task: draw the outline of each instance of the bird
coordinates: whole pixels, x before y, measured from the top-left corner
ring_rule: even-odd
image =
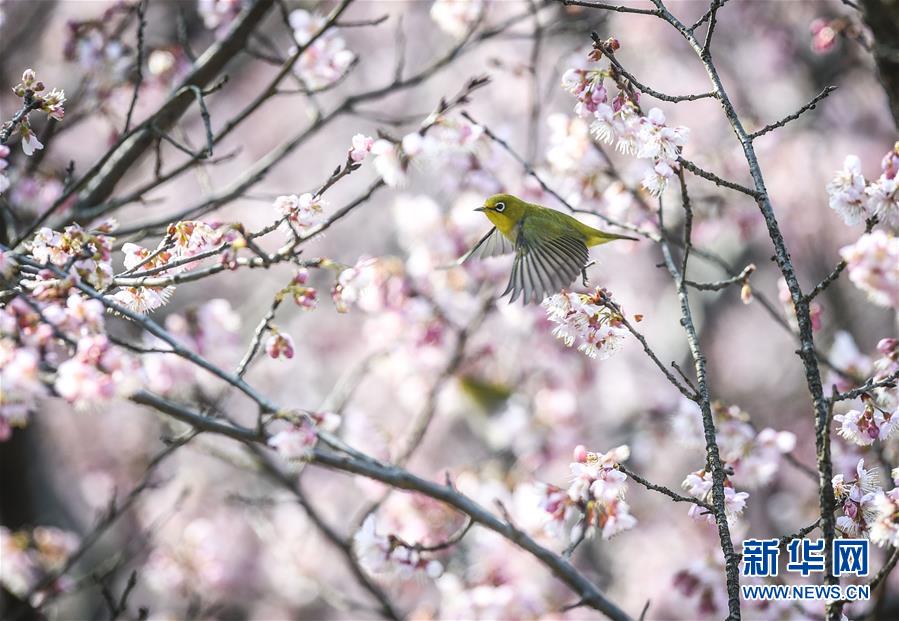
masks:
[[[495,194],[474,210],[483,212],[494,226],[471,250],[460,258],[457,263],[461,264],[471,260],[514,253],[512,272],[506,289],[500,297],[512,293],[508,303],[514,303],[521,295],[523,303],[538,302],[568,286],[582,273],[585,285],[589,257],[588,248],[615,240],[639,240],[630,236],[603,231],[589,226],[562,212],[525,201],[511,194]]]

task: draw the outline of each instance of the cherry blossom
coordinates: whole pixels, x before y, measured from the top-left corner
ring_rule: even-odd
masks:
[[[296,273],[290,284],[280,292],[279,296],[290,296],[296,305],[302,309],[307,311],[316,308],[318,301],[318,293],[316,289],[307,285],[309,277],[308,269],[300,268]]]
[[[423,574],[433,579],[442,576],[443,566],[439,561],[424,557],[418,549],[403,542],[393,535],[383,535],[378,532],[375,514],[371,514],[364,520],[362,525],[353,538],[353,548],[361,566],[371,573],[379,574],[388,573],[406,579],[417,573]]]
[[[730,478],[735,484],[752,489],[769,484],[779,470],[785,456],[796,447],[797,438],[792,432],[776,430],[768,427],[758,430],[751,424],[750,415],[738,406],[714,401],[712,411],[721,459],[733,472]],[[704,446],[702,439],[703,432],[701,411],[696,403],[683,396],[671,420],[672,430],[679,441],[692,448],[700,448]]]
[[[365,135],[360,133],[361,134],[355,134],[352,139],[352,146],[349,152],[350,159],[354,162],[361,162],[367,157],[372,150],[374,142],[374,138]]]
[[[205,27],[210,30],[215,30],[217,34],[221,35],[227,27],[240,12],[242,5],[242,0],[197,0],[197,12],[202,19]]]
[[[108,235],[114,223],[91,230],[86,230],[77,225],[70,225],[61,233],[45,227],[38,231],[30,244],[31,255],[37,261],[44,264],[50,264],[62,268],[70,264],[73,272],[97,289],[102,289],[109,285],[113,276],[111,258],[113,238]]]
[[[111,345],[105,336],[87,336],[79,340],[76,355],[59,365],[54,386],[57,393],[78,408],[83,409],[117,397],[129,396],[141,387],[140,364],[136,359]]]
[[[879,485],[876,471],[864,469],[864,459],[860,459],[857,463],[854,480],[847,482],[843,474],[834,475],[832,482],[836,499],[844,514],[836,519],[836,527],[845,537],[855,537],[867,535],[870,527],[877,517],[877,512],[874,505],[874,499],[881,490]]]
[[[817,18],[811,22],[809,27],[812,35],[811,48],[816,54],[824,54],[833,50],[837,42],[837,33],[833,26],[833,21],[822,18]]]
[[[835,367],[845,371],[855,377],[868,377],[873,370],[873,364],[871,359],[860,351],[851,334],[843,330],[839,330],[834,334],[833,341],[829,354],[829,359]],[[855,387],[855,382],[848,379],[841,374],[831,371],[827,378],[827,385],[836,386],[839,391],[846,391]]]
[[[307,229],[319,223],[322,219],[324,207],[328,204],[320,196],[314,196],[310,193],[305,193],[299,196],[295,195],[285,195],[277,197],[274,203],[274,207],[280,215],[301,229]]]
[[[455,37],[460,38],[466,35],[484,10],[484,0],[435,0],[430,9],[430,16],[440,29]]]
[[[22,139],[21,143],[23,151],[27,156],[32,156],[36,150],[42,150],[44,146],[38,139],[27,120],[23,120],[19,125],[19,132]]]
[[[899,240],[891,234],[879,229],[870,233],[862,235],[856,243],[840,248],[840,254],[847,263],[849,278],[854,285],[866,293],[870,301],[881,306],[899,307]]]
[[[861,162],[857,156],[849,155],[844,162],[843,169],[837,172],[834,178],[827,186],[827,190],[829,198],[829,206],[841,216],[847,225],[855,225],[861,223],[868,217],[865,179],[861,172]]]
[[[899,546],[899,488],[885,492],[881,490],[876,492],[871,503],[873,511],[876,512],[876,516],[869,530],[869,537],[872,542],[880,546],[890,546],[895,547]]]
[[[834,420],[842,425],[839,430],[840,435],[850,441],[862,446],[872,445],[875,440],[886,441],[892,434],[895,428],[891,419],[893,413],[884,411],[869,399],[863,411],[853,409],[843,414],[834,415]]]
[[[349,68],[356,56],[346,48],[346,43],[335,28],[329,28],[310,45],[300,56],[294,67],[295,72],[306,84],[309,88],[319,88],[327,86],[340,78]],[[297,46],[306,46],[325,25],[326,19],[320,15],[298,8],[289,14],[289,21]],[[294,46],[289,53],[294,54],[299,50]]]
[[[374,167],[387,185],[391,187],[403,187],[406,183],[406,176],[407,164],[404,160],[404,156],[401,152],[399,145],[385,139],[379,139],[372,144],[371,153],[375,156],[374,163]]]
[[[711,504],[713,483],[712,473],[706,470],[700,470],[687,475],[682,484],[682,486],[690,496]],[[737,492],[729,478],[725,477],[724,486],[724,498],[725,514],[729,523],[733,524],[744,510],[749,494],[745,492]],[[715,516],[699,505],[692,505],[687,513],[694,519],[699,520],[704,519],[710,523],[715,524]]]
[[[621,445],[604,454],[588,452],[582,445],[574,449],[575,462],[570,463],[572,479],[567,491],[548,485],[543,487],[540,506],[547,514],[545,529],[556,536],[562,535],[564,527],[575,519],[569,535],[571,542],[577,542],[582,536],[592,536],[598,529],[603,539],[608,539],[620,532],[633,528],[638,521],[629,513],[629,507],[625,500],[627,476],[615,467],[630,456],[629,446]]]
[[[553,329],[553,335],[562,340],[568,348],[578,342],[578,349],[590,358],[606,359],[615,354],[620,349],[628,331],[622,327],[620,317],[608,307],[600,303],[601,298],[611,295],[604,290],[598,289],[591,295],[564,292],[548,297],[543,303],[549,321],[557,325]]]
[[[658,108],[653,108],[643,115],[633,93],[620,90],[614,98],[610,98],[604,82],[613,75],[609,68],[594,68],[590,65],[584,68],[572,68],[566,71],[562,79],[563,87],[579,100],[574,109],[578,116],[587,119],[592,119],[591,132],[599,142],[614,144],[619,152],[650,161],[650,167],[643,177],[642,185],[653,197],[661,194],[679,169],[678,157],[689,136],[689,130],[685,127],[668,127],[664,113]],[[601,57],[594,49],[589,56],[591,61]],[[609,45],[618,46],[614,38]]]
[[[37,607],[48,593],[64,592],[74,587],[74,581],[66,576],[52,580],[51,584],[41,591],[33,592],[43,580],[62,568],[71,555],[78,549],[79,539],[76,534],[55,527],[39,526],[29,532],[25,530],[14,532],[4,526],[0,526],[0,557],[4,558],[0,566],[0,584],[8,591],[21,598],[31,596],[30,604]]]
[[[275,359],[282,357],[289,359],[294,357],[294,346],[292,338],[287,334],[281,332],[271,327],[271,331],[266,341],[265,346],[265,351],[268,356]]]

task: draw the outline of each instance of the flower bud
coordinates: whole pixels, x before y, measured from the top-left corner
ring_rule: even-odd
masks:
[[[744,282],[741,288],[740,298],[743,304],[750,304],[753,298],[753,294],[751,286],[748,282]]]
[[[573,452],[573,457],[576,462],[581,463],[585,463],[587,460],[588,453],[584,445],[577,445]]]

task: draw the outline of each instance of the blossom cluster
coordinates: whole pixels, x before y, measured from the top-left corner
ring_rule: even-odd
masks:
[[[219,35],[223,34],[227,27],[239,13],[242,7],[243,0],[197,0],[197,12],[201,18],[205,27],[210,30],[214,30]]]
[[[622,221],[627,220],[646,226],[653,226],[650,218],[633,219],[633,215],[647,216],[634,208],[641,205],[621,180],[609,175],[608,163],[591,136],[589,123],[582,118],[559,113],[551,115],[547,118],[549,130],[546,158],[547,170],[559,192],[571,206],[583,209],[601,209],[606,215]]]
[[[733,472],[729,477],[741,487],[756,488],[769,484],[780,469],[783,456],[790,453],[796,446],[797,438],[792,432],[775,430],[769,427],[758,430],[751,424],[749,414],[736,405],[729,405],[716,401],[711,406],[715,423],[716,437],[722,462]],[[702,446],[703,429],[701,413],[697,403],[683,397],[672,419],[672,427],[675,435],[682,442],[697,449]]]
[[[44,287],[37,299],[15,298],[0,310],[0,376],[4,389],[0,398],[0,439],[8,438],[11,426],[24,424],[36,398],[47,393],[42,384],[41,363],[55,367],[56,375],[53,386],[57,394],[79,408],[87,408],[116,397],[129,395],[141,387],[142,376],[140,364],[135,357],[113,345],[105,335],[104,306],[99,300],[87,298],[72,287],[72,280],[67,280],[51,287]]]
[[[837,518],[836,527],[841,534],[847,537],[854,537],[867,536],[871,525],[879,516],[874,504],[875,497],[881,492],[876,471],[865,469],[864,464],[864,459],[860,459],[857,464],[854,479],[847,481],[845,475],[839,473],[833,477],[832,483],[836,500],[842,511],[843,515]]]
[[[302,230],[308,229],[320,223],[327,203],[321,196],[310,193],[305,193],[301,195],[283,195],[276,198],[274,204],[275,209],[281,218]]]
[[[384,535],[378,532],[375,514],[367,515],[362,525],[353,538],[354,553],[360,564],[366,571],[377,574],[391,574],[406,580],[414,574],[422,574],[434,579],[439,578],[443,572],[443,565],[438,561],[423,554],[420,546],[410,545],[394,535]]]
[[[461,38],[468,34],[481,15],[484,9],[484,0],[435,0],[430,9],[430,16],[441,30],[457,38]]]
[[[713,477],[710,471],[704,469],[688,474],[682,483],[682,487],[686,490],[689,495],[699,500],[711,504],[713,494]],[[725,476],[724,485],[724,500],[725,514],[729,523],[733,524],[743,511],[749,496],[748,492],[737,492],[734,488],[733,484],[729,477]],[[715,516],[699,505],[693,504],[687,513],[694,519],[699,520],[705,519],[710,523],[715,523]]]
[[[64,105],[66,100],[64,91],[56,88],[42,94],[45,89],[45,84],[37,79],[35,72],[31,69],[26,69],[23,73],[21,82],[14,87],[13,91],[16,96],[23,99],[23,104],[28,111],[21,117],[16,127],[21,137],[21,142],[24,153],[29,156],[33,155],[34,151],[43,149],[43,145],[38,139],[30,124],[29,117],[30,110],[40,110],[46,114],[48,118],[61,121],[64,115]]]
[[[109,235],[114,229],[116,225],[113,220],[88,231],[76,224],[70,225],[60,232],[44,227],[38,230],[30,243],[30,253],[34,260],[44,265],[51,265],[61,269],[66,269],[95,288],[103,289],[111,284],[113,276],[111,256],[114,238]],[[38,275],[38,281],[56,278],[56,274],[48,270]]]
[[[226,240],[233,239],[233,229],[190,220],[173,223],[167,229],[166,236],[154,250],[129,242],[123,243],[124,265],[128,274],[138,274],[148,272],[157,277],[169,276],[191,269],[197,262],[188,260],[222,243]],[[113,297],[119,303],[131,310],[140,313],[150,312],[166,304],[174,290],[174,286],[165,286],[142,285],[120,287]]]
[[[850,281],[857,287],[866,293],[871,302],[880,306],[899,308],[899,239],[891,233],[879,229],[863,235],[854,243],[841,248],[840,253],[846,263]]]
[[[164,321],[165,330],[184,347],[223,368],[228,368],[236,363],[241,342],[239,331],[241,323],[240,317],[226,299],[215,298],[188,310],[183,314],[169,314]],[[141,356],[148,389],[164,395],[188,393],[194,390],[214,386],[211,376],[180,356],[169,353],[154,353]],[[149,348],[164,351],[171,349],[169,344],[156,336],[145,338],[145,345]]]
[[[609,144],[614,143],[617,150],[651,162],[651,168],[645,175],[642,182],[643,187],[655,196],[662,193],[670,180],[679,168],[678,158],[689,136],[689,129],[681,126],[671,127],[667,125],[664,113],[658,108],[652,108],[644,115],[633,93],[620,90],[612,99],[605,85],[606,79],[613,78],[612,67],[598,68],[589,66],[568,69],[562,79],[562,86],[576,98],[575,112],[579,117],[591,120],[590,131],[596,139]],[[595,51],[589,56],[592,61],[597,55]]]
[[[627,476],[616,467],[630,456],[629,446],[621,445],[604,454],[589,452],[581,445],[574,449],[574,461],[570,465],[572,480],[567,490],[550,485],[546,485],[539,505],[547,514],[546,530],[556,536],[561,536],[565,527],[576,521],[569,532],[569,539],[573,544],[585,536],[591,536],[598,530],[603,539],[608,539],[620,532],[633,528],[638,521],[629,513],[629,507],[625,500]]]
[[[496,174],[498,155],[497,147],[487,135],[483,127],[461,117],[444,115],[438,117],[424,129],[408,133],[398,140],[385,137],[374,141],[370,152],[375,156],[373,166],[389,187],[403,187],[407,184],[410,162],[415,161],[429,167],[449,167],[454,171],[451,190],[457,192],[470,189],[486,196],[501,191],[503,187]]]
[[[388,308],[399,309],[406,297],[405,286],[399,266],[388,259],[379,259],[363,256],[358,259],[355,265],[345,268],[339,273],[336,284],[332,290],[332,297],[338,312],[347,312],[350,306],[356,306],[365,312],[374,313]]]
[[[568,348],[578,343],[578,349],[590,358],[606,359],[619,351],[628,331],[623,328],[620,315],[602,300],[611,299],[611,293],[598,287],[593,294],[582,294],[564,291],[549,297],[543,301],[548,320],[556,325],[553,329],[553,335],[562,340]]]
[[[4,589],[20,598],[31,597],[29,604],[37,607],[48,594],[65,592],[74,586],[74,581],[67,576],[53,578],[56,572],[61,570],[71,555],[78,549],[79,539],[76,534],[53,527],[39,526],[30,531],[25,530],[14,532],[4,526],[0,526],[0,556],[4,560],[0,565],[0,584]],[[50,584],[41,590],[36,590],[48,578]]]
[[[875,440],[886,441],[892,434],[895,428],[892,420],[893,412],[887,411],[878,406],[871,397],[864,399],[865,405],[863,410],[851,410],[843,414],[834,415],[834,420],[841,424],[839,432],[844,438],[862,446],[871,445]]]
[[[335,432],[341,423],[341,417],[337,414],[330,412],[312,412],[303,414],[295,423],[273,435],[268,439],[267,444],[274,449],[285,459],[302,461],[309,458],[312,450],[318,442],[318,431]]]
[[[308,285],[309,275],[308,269],[300,268],[296,272],[290,283],[279,294],[280,297],[290,297],[299,308],[307,311],[316,308],[318,301],[318,290]]]
[[[888,383],[861,394],[859,406],[853,407],[845,412],[834,415],[834,420],[840,424],[839,433],[842,437],[858,446],[870,446],[876,441],[884,442],[892,436],[895,430],[893,418],[899,405],[895,388]],[[869,380],[874,383],[881,383],[895,375],[899,368],[899,340],[892,338],[884,338],[878,342],[876,348],[880,356],[873,360],[859,351],[851,337],[846,333],[838,333],[831,351],[831,359],[839,368],[854,374],[858,380]],[[834,373],[830,382],[840,390],[847,391],[855,387],[856,383]]]
[[[875,519],[870,525],[869,536],[872,542],[882,546],[890,546],[895,547],[899,546],[899,487],[895,487],[891,490],[887,491],[880,490],[876,491],[872,502],[873,509],[876,513]],[[895,486],[899,480],[899,468],[895,468],[890,472]]]
[[[837,172],[827,186],[830,208],[839,214],[847,225],[859,224],[872,217],[876,217],[880,223],[894,229],[899,227],[899,187],[896,175],[899,170],[899,141],[882,159],[880,176],[874,181],[867,182],[861,171],[861,161],[856,155],[850,155],[845,158],[843,168]]]
[[[331,27],[309,44],[327,23],[323,16],[301,9],[296,9],[289,14],[288,19],[297,46],[290,50],[291,55],[296,54],[302,46],[306,46],[293,68],[295,72],[308,88],[315,89],[327,87],[341,78],[355,61],[355,54],[346,48],[346,43],[335,28]]]

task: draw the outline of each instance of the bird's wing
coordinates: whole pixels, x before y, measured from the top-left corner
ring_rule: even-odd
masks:
[[[553,294],[570,285],[580,273],[588,261],[588,250],[583,240],[578,238],[574,232],[570,232],[551,226],[545,226],[537,219],[524,217],[520,223],[515,248],[515,257],[509,282],[502,296],[511,292],[510,304],[523,294],[523,302],[527,304],[532,301],[540,302],[548,295]]]
[[[512,243],[494,226],[470,251],[457,260],[457,264],[462,264],[473,258],[481,258],[492,257],[512,253],[515,248]]]

